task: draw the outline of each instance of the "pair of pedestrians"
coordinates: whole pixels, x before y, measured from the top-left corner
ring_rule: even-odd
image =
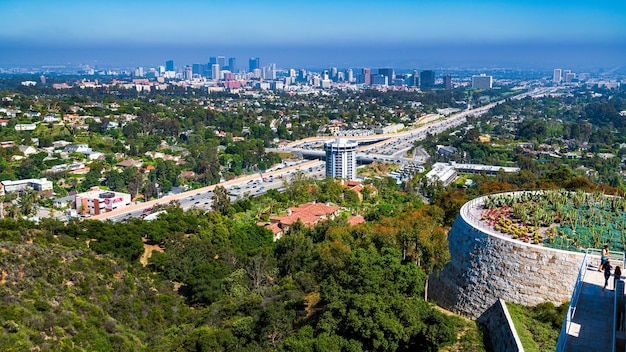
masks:
[[[606,289],[608,285],[609,278],[611,277],[611,267],[610,263],[607,259],[602,265],[602,269],[604,272],[604,276],[605,280],[604,289]],[[615,289],[617,280],[621,279],[621,270],[620,266],[616,266],[613,274],[614,278],[613,282],[614,282],[613,288]]]
[[[609,278],[611,277],[611,268],[612,268],[608,259],[609,254],[609,250],[608,245],[604,245],[602,249],[600,266],[598,270],[604,272],[604,276],[605,280],[604,289],[606,289],[608,285]],[[614,278],[614,283],[613,288],[615,288],[617,280],[621,279],[621,270],[620,266],[616,266],[614,273],[613,272]]]

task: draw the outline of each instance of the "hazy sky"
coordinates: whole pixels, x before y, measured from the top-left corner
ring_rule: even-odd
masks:
[[[623,57],[626,40],[626,1],[579,0],[559,1],[543,0],[499,1],[401,0],[369,1],[286,0],[276,1],[254,0],[180,0],[176,1],[154,0],[146,1],[116,0],[0,0],[0,10],[3,22],[0,28],[0,63],[11,63],[38,50],[52,60],[72,60],[63,52],[86,55],[73,60],[110,60],[112,52],[121,63],[124,48],[145,48],[164,58],[146,57],[147,61],[177,57],[176,48],[191,53],[192,49],[202,49],[206,54],[198,55],[203,62],[209,56],[223,55],[230,56],[228,52],[210,52],[210,48],[231,49],[236,53],[248,54],[247,48],[267,52],[273,47],[276,61],[280,61],[280,49],[291,50],[292,56],[302,51],[333,49],[338,57],[349,56],[349,48],[407,48],[407,56],[426,48],[446,48],[481,46],[495,48],[493,54],[498,57],[523,46],[532,50],[545,62],[545,54],[539,48],[567,47],[569,51],[587,46],[609,50],[598,53],[600,58]],[[397,50],[395,60],[401,60],[402,50]],[[355,51],[362,60],[367,51]],[[458,53],[474,57],[476,53],[464,51]],[[553,50],[548,56],[559,55]],[[332,53],[326,50],[329,61]]]

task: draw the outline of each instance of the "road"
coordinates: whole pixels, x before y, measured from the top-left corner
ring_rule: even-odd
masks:
[[[133,217],[137,217],[150,212],[155,205],[160,204],[166,204],[177,201],[189,207],[196,206],[201,208],[209,204],[203,204],[209,200],[215,187],[221,186],[231,190],[233,186],[244,187],[250,181],[258,181],[263,182],[263,178],[279,179],[278,176],[285,177],[293,176],[299,170],[305,173],[310,173],[309,169],[322,169],[324,162],[317,160],[314,160],[276,170],[264,172],[263,174],[257,173],[217,184],[189,191],[174,195],[170,195],[162,198],[145,202],[130,205],[130,206],[90,217],[90,219],[97,220],[107,220],[118,221]],[[276,181],[272,184],[282,186],[282,181]],[[260,194],[253,187],[250,193]],[[244,192],[241,192],[242,197]]]
[[[92,216],[91,219],[100,220],[122,221],[131,217],[139,217],[150,212],[156,204],[167,204],[173,201],[178,201],[183,209],[195,207],[209,210],[214,188],[219,185],[226,188],[229,192],[232,201],[247,196],[255,196],[263,193],[270,189],[281,189],[284,185],[285,180],[289,181],[298,170],[303,172],[310,177],[323,177],[325,164],[323,161],[313,160],[294,165],[277,166],[264,172],[245,176],[221,183],[142,203],[135,204],[107,213]],[[375,144],[359,147],[358,154],[362,158],[369,158],[373,161],[381,161],[394,162],[402,164],[413,164],[418,161],[422,161],[428,155],[422,150],[418,150],[413,158],[404,157],[405,152],[414,146],[415,142],[424,139],[429,134],[437,134],[465,123],[468,116],[483,114],[493,107],[506,101],[501,100],[478,108],[463,111],[445,118],[429,122],[418,127],[400,132],[370,136],[344,137],[359,141],[381,141]],[[304,139],[290,143],[285,147],[275,151],[310,151],[325,141],[330,137],[309,137]],[[546,95],[555,91],[557,87],[544,87],[513,96],[510,99],[522,99],[528,96],[537,97]]]

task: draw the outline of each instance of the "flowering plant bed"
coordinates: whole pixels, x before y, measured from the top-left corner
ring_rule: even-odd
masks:
[[[543,191],[530,191],[489,195],[484,198],[481,220],[496,231],[528,243],[539,244],[553,248],[572,250],[583,250],[590,247],[598,248],[607,243],[611,249],[623,251],[626,246],[626,239],[624,235],[626,228],[626,199],[615,196],[608,196],[598,192],[594,193],[587,193],[580,191],[573,192],[564,190],[547,190]]]

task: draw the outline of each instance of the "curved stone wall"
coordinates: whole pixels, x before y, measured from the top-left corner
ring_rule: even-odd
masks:
[[[456,313],[472,318],[477,319],[499,299],[524,305],[534,305],[547,301],[553,301],[556,305],[570,299],[584,254],[552,249],[515,240],[499,234],[481,223],[475,214],[479,214],[482,207],[482,198],[478,198],[467,203],[463,206],[448,235],[451,260],[437,275],[433,274],[429,279],[428,298],[435,301],[441,306]]]

